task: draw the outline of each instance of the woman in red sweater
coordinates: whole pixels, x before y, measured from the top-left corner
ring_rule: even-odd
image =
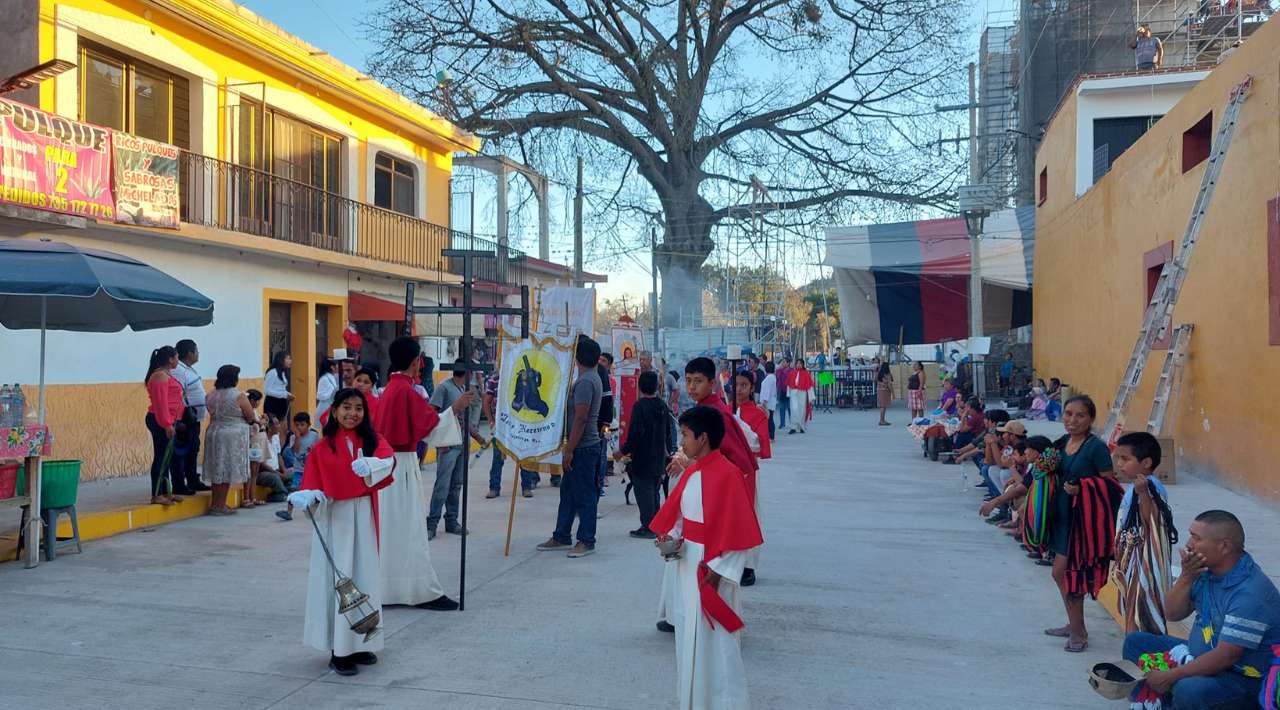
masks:
[[[153,442],[153,459],[150,471],[151,481],[152,503],[167,506],[181,500],[172,495],[175,481],[181,480],[176,476],[170,477],[176,457],[171,457],[169,470],[165,470],[165,453],[175,434],[175,425],[181,418],[184,407],[183,388],[176,378],[170,377],[170,371],[177,367],[178,356],[175,348],[167,345],[152,351],[145,381],[150,403],[145,421]]]

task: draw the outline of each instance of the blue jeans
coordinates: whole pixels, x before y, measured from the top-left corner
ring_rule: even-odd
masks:
[[[564,472],[559,488],[560,496],[556,527],[552,538],[563,544],[572,544],[571,532],[574,518],[578,518],[577,540],[590,548],[594,548],[597,519],[598,495],[596,478],[600,465],[602,447],[601,442],[579,447],[574,451],[570,469]]]
[[[596,477],[597,494],[603,496],[609,464],[606,445],[602,441],[599,446],[598,465]]]
[[[1250,679],[1234,671],[1228,671],[1212,676],[1200,676],[1185,678],[1175,683],[1172,689],[1172,709],[1177,710],[1244,710],[1258,707],[1257,700],[1261,687],[1261,679]],[[1175,637],[1133,631],[1125,637],[1123,648],[1123,658],[1136,663],[1143,653],[1167,651],[1186,642]]]
[[[493,491],[500,491],[505,457],[501,451],[495,445],[492,449],[492,458],[489,476],[489,489]],[[522,490],[532,490],[539,477],[538,473],[524,469],[520,469],[521,486]]]
[[[429,530],[437,529],[443,507],[446,526],[446,531],[460,526],[458,518],[460,506],[460,495],[463,483],[463,467],[465,463],[466,447],[460,445],[451,447],[437,448],[437,460],[436,477],[430,502],[427,523]]]
[[[775,426],[774,415],[775,414],[773,410],[769,410],[768,415],[768,434],[771,441],[775,440],[775,434],[776,430]]]
[[[787,418],[789,411],[789,397],[785,395],[780,395],[778,398],[778,407],[777,411],[779,419],[778,421],[777,428],[785,428],[787,424]]]

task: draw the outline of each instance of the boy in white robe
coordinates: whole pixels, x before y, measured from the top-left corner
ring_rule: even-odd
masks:
[[[724,419],[717,410],[699,405],[680,417],[683,453],[693,461],[651,524],[661,546],[669,540],[680,540],[680,558],[674,562],[674,586],[667,612],[676,634],[678,708],[685,710],[745,710],[749,706],[745,673],[737,632],[744,626],[739,614],[738,585],[750,551],[764,543],[742,472],[717,450],[726,432]]]

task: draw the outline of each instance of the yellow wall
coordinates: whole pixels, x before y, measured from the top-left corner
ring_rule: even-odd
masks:
[[[1049,196],[1036,213],[1034,332],[1036,370],[1045,377],[1054,376],[1093,396],[1105,418],[1136,338],[1146,304],[1143,254],[1169,241],[1180,244],[1207,162],[1182,174],[1182,133],[1212,110],[1215,136],[1230,90],[1249,73],[1255,77],[1251,95],[1246,101],[1173,318],[1173,324],[1193,323],[1195,327],[1180,395],[1171,406],[1167,420],[1177,443],[1180,464],[1236,488],[1280,500],[1280,475],[1275,472],[1273,445],[1276,413],[1275,382],[1280,381],[1280,348],[1268,345],[1267,201],[1280,194],[1280,24],[1272,20],[1198,85],[1113,164],[1110,172],[1078,200],[1074,195],[1075,101],[1070,98],[1053,121],[1038,151],[1036,173],[1049,168]],[[1156,350],[1149,359],[1141,387],[1128,412],[1129,428],[1143,428],[1165,352]]]
[[[228,9],[229,3],[218,0],[174,0],[168,3],[153,3],[140,0],[41,0],[41,61],[66,53],[56,42],[59,15],[83,17],[86,12],[148,27],[150,35],[217,74],[217,107],[208,107],[202,117],[193,113],[192,122],[217,120],[217,146],[206,146],[206,153],[230,160],[224,112],[230,92],[241,91],[251,97],[262,95],[259,87],[226,88],[228,84],[266,83],[268,104],[274,105],[270,92],[293,94],[314,105],[331,120],[322,128],[342,127],[342,132],[357,141],[345,164],[344,193],[348,184],[360,192],[349,197],[369,203],[371,153],[366,146],[394,147],[419,159],[423,167],[419,179],[419,199],[425,202],[424,219],[436,224],[449,225],[448,190],[452,150],[478,150],[478,140],[367,79],[359,81],[354,71],[322,56],[313,56],[314,49],[282,36],[280,31],[243,10]],[[41,104],[47,110],[74,116],[77,107],[57,105],[62,94],[54,89],[56,82],[79,81],[74,70],[63,79],[42,84]],[[217,34],[195,25],[191,17],[217,28]],[[139,58],[164,65],[164,58],[138,54]],[[202,88],[198,81],[192,84],[193,101]],[[110,43],[113,38],[105,30],[102,39]],[[95,27],[83,27],[80,31],[94,33]]]

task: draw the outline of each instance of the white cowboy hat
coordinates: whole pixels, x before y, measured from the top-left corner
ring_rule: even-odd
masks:
[[[331,360],[338,361],[342,361],[353,360],[354,358],[349,355],[346,348],[335,348],[333,352]]]

